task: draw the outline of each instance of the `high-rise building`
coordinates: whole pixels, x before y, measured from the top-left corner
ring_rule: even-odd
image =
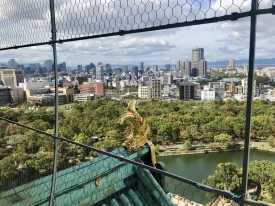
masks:
[[[111,74],[112,72],[112,66],[111,65],[107,63],[106,66],[106,72],[107,74]]]
[[[180,70],[180,60],[179,60],[177,61],[176,62],[176,70]]]
[[[202,59],[199,63],[199,76],[207,76],[207,61],[203,60]]]
[[[90,73],[89,72],[91,69],[91,65],[90,64],[88,65],[84,65],[84,70],[86,73]]]
[[[138,66],[133,66],[131,71],[134,76],[135,74],[136,79],[138,76]]]
[[[186,101],[189,100],[194,100],[195,98],[195,94],[194,83],[189,82],[187,83],[180,83],[179,90],[179,99],[182,100]]]
[[[66,71],[66,63],[64,62],[60,63],[58,66],[58,70],[61,71]]]
[[[192,62],[198,62],[202,60],[204,60],[204,49],[202,48],[193,48],[192,51]]]
[[[241,80],[241,84],[243,89],[243,95],[247,95],[248,89],[248,78],[245,78]],[[254,80],[253,85],[253,94],[256,95],[256,80]]]
[[[8,61],[8,67],[12,69],[17,69],[18,65],[16,61],[14,60],[16,59],[10,59],[10,61]]]
[[[92,68],[96,69],[96,67],[94,63],[92,62],[90,62],[90,66],[91,70]]]
[[[122,72],[127,73],[128,73],[128,66],[126,65],[122,65]]]
[[[144,70],[144,63],[142,62],[140,62],[140,70]]]
[[[166,64],[165,66],[165,70],[168,71],[170,71],[171,67],[171,65],[170,64]]]
[[[159,79],[153,79],[151,82],[151,98],[154,99],[161,99],[162,95],[161,97],[161,83]]]
[[[51,60],[45,60],[44,63],[44,67],[46,67],[46,73],[52,72],[53,70],[53,61]]]
[[[234,98],[235,92],[235,83],[232,81],[229,85],[229,90],[231,93]]]
[[[231,69],[235,69],[236,67],[236,60],[234,59],[230,59],[229,62],[229,66]]]
[[[14,69],[0,69],[0,85],[9,86],[19,86],[19,83],[23,83],[24,81],[24,74],[22,70]]]
[[[169,84],[167,85],[171,85],[173,82],[173,76],[169,75],[164,75],[163,78],[163,84],[165,85]]]
[[[103,65],[97,65],[96,68],[96,80],[101,80],[99,81],[104,82],[104,72]]]
[[[191,76],[195,76],[193,77],[200,76],[206,76],[207,74],[207,63],[204,59],[204,49],[202,48],[196,48],[192,49],[192,59],[191,72]]]
[[[153,65],[152,70],[152,71],[156,76],[156,74],[158,71],[158,65]]]
[[[77,70],[78,72],[82,72],[82,65],[77,65]]]
[[[244,67],[244,73],[247,74],[248,74],[249,69],[249,65],[247,64],[245,64]]]
[[[191,62],[189,61],[183,61],[185,62],[181,62],[181,66],[180,70],[184,76],[190,76],[191,74]]]

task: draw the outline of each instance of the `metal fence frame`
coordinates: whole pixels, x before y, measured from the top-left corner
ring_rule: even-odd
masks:
[[[49,136],[54,139],[55,144],[54,148],[54,162],[50,200],[50,205],[54,205],[55,181],[56,181],[58,153],[58,142],[63,141],[77,145],[118,159],[134,165],[148,169],[151,171],[156,172],[189,184],[203,190],[221,195],[243,205],[247,204],[252,205],[267,205],[267,204],[246,200],[248,177],[248,169],[250,145],[251,119],[252,112],[253,98],[254,67],[255,57],[256,31],[257,16],[264,14],[275,14],[275,9],[274,0],[272,2],[272,7],[265,9],[258,9],[259,3],[262,1],[256,0],[252,0],[251,5],[251,10],[246,12],[238,13],[216,17],[178,23],[157,26],[155,27],[135,29],[127,31],[121,30],[118,32],[81,37],[59,40],[57,41],[55,15],[54,0],[49,0],[49,5],[51,21],[51,33],[52,37],[49,41],[32,44],[22,45],[3,48],[0,48],[0,51],[34,46],[47,45],[51,45],[53,49],[54,68],[55,78],[55,105],[58,105],[58,82],[57,57],[56,44],[59,43],[90,39],[137,33],[167,29],[190,26],[214,23],[224,21],[234,21],[246,17],[251,17],[250,29],[249,62],[248,85],[247,105],[246,112],[245,140],[242,181],[242,193],[239,199],[235,199],[229,191],[219,190],[185,178],[160,170],[151,167],[101,150],[58,136],[58,106],[55,106],[55,134],[50,134],[34,128],[29,127],[20,123],[16,122],[0,117],[1,119],[9,122],[40,133]]]

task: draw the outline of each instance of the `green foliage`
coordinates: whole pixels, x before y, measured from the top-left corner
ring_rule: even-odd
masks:
[[[257,196],[261,196],[264,189],[268,193],[264,195],[268,201],[270,199],[275,200],[275,163],[267,160],[257,161],[258,160],[249,163],[249,171],[248,175],[249,187],[248,189],[255,189],[255,188],[259,189]],[[217,165],[217,170],[205,180],[203,180],[203,184],[205,184],[215,188],[225,190],[229,190],[234,193],[238,193],[241,188],[241,173],[242,169],[236,163],[228,162],[226,163],[221,163]],[[212,198],[217,194],[209,193],[207,195]],[[268,195],[268,197],[265,196]]]
[[[214,141],[219,143],[226,148],[229,148],[233,146],[234,144],[233,138],[230,135],[224,134],[223,133],[215,136],[214,137]]]
[[[249,164],[249,179],[256,185],[260,184],[260,186],[266,189],[272,199],[275,199],[275,163],[271,162],[272,161],[265,160],[259,161],[255,160]]]
[[[174,101],[154,101],[143,101],[138,104],[138,111],[142,117],[146,117],[151,129],[150,139],[156,144],[181,142],[201,141],[205,143],[212,143],[208,147],[211,149],[218,149],[217,143],[213,143],[214,141],[219,142],[221,146],[230,147],[233,143],[233,139],[238,137],[241,141],[244,135],[245,115],[245,103],[234,100],[225,102],[221,101],[206,102],[194,101],[190,102]],[[59,135],[78,142],[100,148],[109,151],[119,147],[129,133],[129,123],[120,124],[120,118],[127,105],[128,101],[118,101],[105,98],[72,105],[70,110],[66,111],[64,110],[59,112]],[[41,169],[44,175],[49,173],[52,166],[52,161],[54,144],[51,138],[9,123],[0,120],[0,161],[1,181],[9,180],[19,174],[16,167],[5,165],[14,163],[14,161],[20,162],[28,164],[34,175],[41,175]],[[27,109],[30,105],[24,103],[20,108],[15,110],[10,108],[0,109],[0,116],[4,117],[41,130],[53,133],[55,116],[53,110],[46,110],[46,108],[37,107],[35,111]],[[275,133],[275,104],[271,102],[256,101],[253,105],[253,109],[251,137],[259,139],[267,139],[272,144],[274,137],[269,137]],[[82,162],[91,152],[60,141],[59,144],[60,154],[65,154],[59,156],[59,168],[64,168],[68,167],[68,160],[74,160],[77,158]],[[94,135],[104,140],[96,143],[90,138]],[[14,154],[22,154],[23,161],[17,155],[15,158]],[[43,165],[49,169],[42,168]],[[186,144],[186,148],[190,147]]]
[[[274,136],[270,136],[267,140],[270,145],[270,146],[274,148],[275,146],[275,137]]]
[[[241,176],[240,169],[237,163],[228,162],[226,163],[221,163],[217,165],[217,170],[213,173],[215,174],[208,176],[207,180],[203,180],[203,184],[205,184],[218,189],[225,190],[229,190],[233,192],[237,192],[239,189],[241,185]],[[216,194],[211,193],[207,193],[207,194],[210,198],[214,198]]]
[[[155,147],[156,152],[160,152],[160,146],[157,144]]]
[[[115,150],[114,149],[119,147],[120,145],[121,147],[121,143],[117,140],[115,139],[111,139],[107,138],[102,141],[98,141],[98,142],[94,144],[94,147],[104,150],[109,151]]]
[[[183,149],[187,151],[189,151],[192,147],[191,143],[189,142],[191,141],[185,141],[183,145]]]

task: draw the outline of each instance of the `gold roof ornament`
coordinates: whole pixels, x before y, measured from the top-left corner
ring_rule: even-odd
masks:
[[[137,151],[138,148],[145,147],[146,142],[150,147],[153,166],[155,166],[156,161],[154,145],[153,144],[149,139],[148,141],[148,137],[150,133],[150,127],[147,123],[145,117],[141,117],[137,111],[136,110],[136,105],[137,101],[135,100],[130,100],[126,109],[124,113],[121,117],[121,124],[122,124],[126,121],[130,121],[131,124],[130,129],[130,134],[126,137],[126,141],[122,144],[128,151]]]

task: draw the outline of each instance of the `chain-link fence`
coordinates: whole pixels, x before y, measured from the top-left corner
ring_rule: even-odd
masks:
[[[188,0],[184,1],[172,0],[167,1],[155,0],[129,0],[125,1],[117,0],[102,0],[92,1],[82,0],[78,1],[72,0],[54,0],[54,11],[50,11],[49,0],[23,0],[19,2],[15,0],[4,0],[0,2],[0,49],[18,48],[23,47],[47,44],[54,42],[63,42],[107,36],[118,35],[163,29],[217,22],[227,20],[236,20],[236,19],[250,16],[251,5],[251,1],[247,0],[230,0],[226,1],[222,0],[215,1],[207,0]],[[258,14],[269,13],[273,12],[270,10],[274,5],[274,0],[263,0],[258,2],[261,10]],[[54,13],[56,25],[56,31],[51,31],[51,12]],[[52,39],[51,32],[56,32],[57,39]]]
[[[125,148],[121,147],[112,151],[111,153],[61,137],[59,137],[58,162],[56,180],[56,187],[54,193],[54,205],[125,205],[129,204],[142,205],[179,205],[194,205],[198,206],[207,204],[209,205],[234,206],[240,203],[245,203],[249,205],[266,205],[265,203],[248,200],[243,200],[241,196],[228,191],[216,189],[200,183],[166,172],[164,163],[160,162],[156,163],[155,167],[151,167],[151,155],[149,147],[142,148],[135,152],[128,152]],[[0,205],[49,205],[50,193],[52,185],[53,151],[53,142],[54,135],[29,127],[24,126],[15,122],[8,120],[11,124],[7,127],[8,139],[7,144],[11,149],[16,147],[17,151],[22,151],[7,155],[4,162],[5,166],[1,165]],[[20,132],[24,134],[28,136],[20,136]]]
[[[159,200],[168,205],[196,205],[209,203],[211,205],[235,205],[239,204],[258,205],[265,205],[264,203],[249,201],[242,196],[233,194],[228,191],[219,190],[151,167],[143,163],[141,157],[132,158],[125,150],[109,153],[63,138],[59,138],[58,148],[54,146],[54,135],[19,124],[9,121],[12,124],[6,125],[9,132],[9,139],[1,143],[5,149],[0,155],[9,157],[3,162],[0,179],[0,199],[1,205],[48,205],[50,199],[55,198],[51,204],[61,202],[68,205],[102,205],[107,204],[120,205],[135,202],[140,200],[143,205],[154,205]],[[255,8],[251,8],[252,0],[219,0],[215,1],[207,0],[187,0],[183,1],[171,0],[164,1],[160,0],[97,0],[93,1],[81,0],[20,0],[1,0],[0,5],[0,50],[59,43],[71,41],[119,35],[204,24],[237,19],[251,16],[252,20],[259,14],[275,14],[275,0],[253,0]],[[253,69],[255,46],[251,40],[250,44],[251,52],[250,65]],[[154,196],[142,197],[142,192],[149,189],[156,190]],[[213,199],[209,199],[206,194],[210,192],[215,194]],[[58,152],[58,161],[54,162],[54,152]],[[52,182],[56,174],[56,187],[52,188]],[[52,168],[57,168],[57,172],[52,176]],[[30,129],[27,135],[20,130]],[[247,110],[246,119],[252,114]],[[13,153],[14,148],[22,152]],[[256,39],[251,31],[251,38]],[[249,81],[253,82],[253,74]],[[55,122],[58,126],[58,117]],[[245,151],[250,151],[248,146]],[[252,83],[249,87],[252,91]]]

